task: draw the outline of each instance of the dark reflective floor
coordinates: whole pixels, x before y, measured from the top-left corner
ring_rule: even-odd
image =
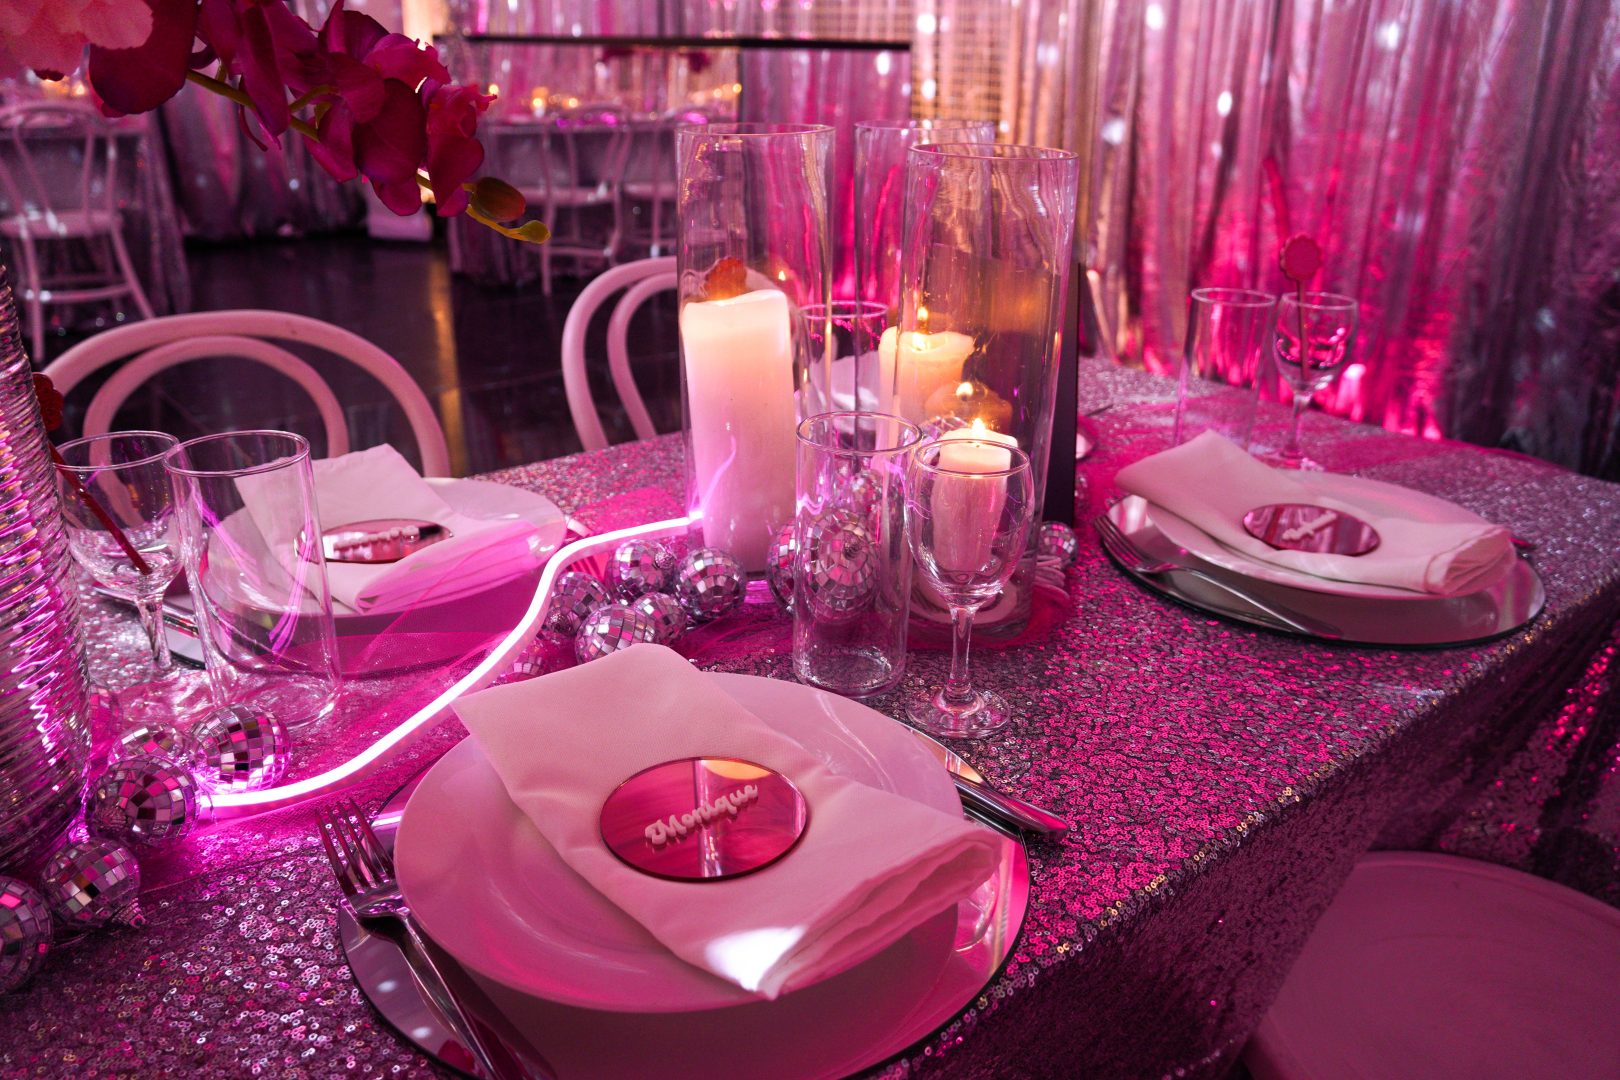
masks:
[[[450,275],[445,245],[378,242],[358,235],[192,247],[188,252],[196,311],[262,307],[306,314],[346,327],[390,353],[415,378],[437,410],[447,435],[454,473],[464,475],[578,451],[580,447],[567,407],[558,349],[565,317],[584,282],[558,277],[552,297],[542,296],[538,285],[512,290],[485,287]],[[295,384],[263,366],[237,359],[186,364],[161,375],[119,413],[118,428],[154,427],[180,436],[261,426],[298,430],[324,451],[324,436],[315,408]],[[632,355],[638,382],[660,431],[679,426],[679,399],[673,293],[647,303],[631,326]],[[358,369],[317,353],[301,353],[327,379],[344,407],[355,448],[390,440],[411,456],[415,443],[384,387]],[[603,362],[590,364],[593,394],[611,441],[632,438]],[[603,358],[607,307],[599,311],[587,340],[587,357]],[[69,398],[68,434],[75,434],[93,385],[88,383]]]

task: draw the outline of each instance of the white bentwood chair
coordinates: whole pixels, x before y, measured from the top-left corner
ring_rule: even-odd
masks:
[[[350,451],[350,435],[344,411],[332,389],[308,362],[276,342],[287,342],[319,349],[353,363],[379,381],[400,404],[419,447],[424,476],[450,475],[448,448],[442,426],[427,397],[407,371],[382,349],[346,329],[304,315],[264,310],[234,310],[161,317],[109,330],[74,346],[43,370],[63,395],[102,367],[121,365],[90,400],[82,433],[87,436],[108,432],[120,407],[135,389],[160,371],[195,360],[233,358],[261,363],[292,379],[314,400],[325,428],[327,456],[335,457]]]
[[[609,445],[591,393],[586,370],[585,337],[594,313],[615,293],[624,290],[610,317],[607,332],[608,363],[613,384],[638,439],[648,439],[657,433],[629,368],[628,331],[632,317],[645,302],[657,293],[677,287],[676,257],[670,256],[633,261],[610,269],[589,283],[577,298],[566,317],[562,337],[561,356],[565,390],[575,429],[585,450],[602,449]]]
[[[106,121],[86,104],[26,101],[0,110],[0,189],[8,203],[0,229],[14,260],[19,293],[36,363],[44,362],[46,334],[45,307],[128,297],[141,316],[150,319],[154,313],[125,246],[117,207],[118,147]],[[78,249],[85,254],[69,271],[47,274],[47,261],[64,261]]]

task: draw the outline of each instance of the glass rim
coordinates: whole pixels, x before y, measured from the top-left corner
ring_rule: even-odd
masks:
[[[909,148],[909,153],[941,158],[960,158],[991,161],[1040,163],[1049,162],[1079,162],[1077,153],[1063,149],[1020,144],[944,142],[940,143],[920,143]]]
[[[878,301],[851,299],[845,298],[804,304],[800,306],[800,310],[806,312],[822,309],[832,312],[841,310],[850,314],[870,315],[882,313],[886,318],[889,310],[888,306]]]
[[[308,458],[311,450],[307,439],[296,433],[272,429],[250,429],[240,431],[216,433],[197,437],[180,443],[169,450],[164,456],[164,465],[169,472],[190,477],[248,476],[275,470]],[[203,469],[177,464],[178,455],[190,448],[204,444],[247,437],[274,437],[292,442],[296,452],[272,461],[230,469]]]
[[[1279,295],[1279,303],[1290,303],[1297,307],[1327,311],[1357,310],[1358,305],[1355,298],[1342,294],[1323,292],[1308,291],[1304,293],[1305,301],[1302,305],[1296,292],[1286,292]]]
[[[830,410],[810,416],[799,422],[795,429],[796,441],[804,447],[823,452],[854,457],[873,457],[908,452],[914,449],[922,442],[921,431],[918,425],[898,415],[871,410]],[[896,445],[869,449],[828,445],[815,439],[810,433],[810,427],[819,423],[831,424],[839,419],[862,420],[878,420],[899,425],[903,440]]]
[[[974,478],[1006,478],[1032,469],[1032,462],[1027,452],[1018,447],[988,438],[959,438],[946,439],[942,438],[932,440],[919,446],[913,460],[916,467],[938,474]],[[941,447],[947,443],[964,443],[1002,449],[1013,454],[1013,464],[1004,470],[967,471],[945,467],[924,460],[924,452],[931,448]]]
[[[961,130],[988,127],[993,131],[999,129],[996,121],[987,119],[934,118],[910,118],[906,119],[881,119],[856,121],[854,125],[855,129],[878,130],[939,131]]]
[[[1238,287],[1202,287],[1189,291],[1190,298],[1206,302],[1239,307],[1266,307],[1276,304],[1279,295],[1258,290]]]
[[[833,132],[834,128],[828,124],[748,121],[749,122],[691,123],[678,125],[676,129],[677,134],[693,137],[707,136],[717,138],[730,137],[753,138],[789,138]]]
[[[113,463],[78,465],[64,460],[57,463],[57,467],[76,473],[135,467],[166,459],[167,455],[179,445],[179,440],[167,433],[145,430],[129,430],[85,436],[60,444],[56,448],[59,455],[65,456],[68,451],[94,444],[109,443],[117,439],[140,437],[153,438],[169,443],[164,449],[136,460]]]

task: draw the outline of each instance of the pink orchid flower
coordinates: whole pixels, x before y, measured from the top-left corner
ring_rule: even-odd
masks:
[[[153,26],[152,11],[143,0],[5,0],[0,3],[0,45],[19,65],[33,70],[44,80],[60,79],[78,68],[87,45],[126,49],[142,44],[150,36]]]

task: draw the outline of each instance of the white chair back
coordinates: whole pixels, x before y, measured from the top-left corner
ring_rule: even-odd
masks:
[[[58,215],[72,211],[113,212],[116,197],[117,145],[104,118],[86,104],[36,101],[17,104],[0,110],[0,190],[6,198],[9,213],[25,218],[30,228],[43,233],[59,232]]]
[[[631,318],[647,299],[661,291],[677,287],[676,259],[671,256],[634,261],[609,269],[588,284],[571,307],[563,328],[561,355],[566,396],[576,431],[585,450],[599,450],[609,445],[590,391],[586,368],[585,341],[587,330],[597,310],[615,293],[626,290],[610,317],[607,339],[609,370],[617,393],[638,439],[651,438],[656,432],[629,367],[628,332]]]
[[[328,455],[347,453],[351,441],[344,412],[334,393],[312,366],[274,341],[311,346],[350,361],[381,382],[400,405],[416,439],[425,476],[449,476],[449,455],[443,429],[426,395],[400,364],[380,348],[347,330],[307,316],[272,311],[236,310],[161,317],[107,331],[76,345],[44,369],[64,395],[97,370],[113,365],[122,365],[95,394],[88,407],[83,435],[107,432],[119,408],[137,387],[159,372],[197,359],[231,357],[261,363],[292,379],[314,399],[326,431]]]

